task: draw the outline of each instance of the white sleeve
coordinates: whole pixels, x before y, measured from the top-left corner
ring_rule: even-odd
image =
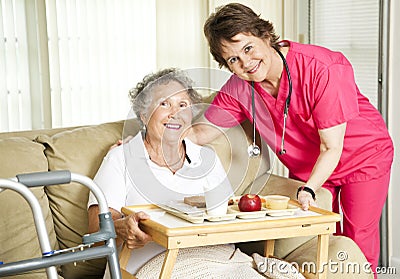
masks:
[[[99,169],[94,178],[94,181],[99,187],[103,192],[107,201],[109,207],[119,211],[122,206],[125,206],[126,195],[125,174],[125,169],[123,151],[122,146],[119,146],[110,151],[104,158],[102,163]],[[98,203],[94,195],[90,192],[88,204],[88,208],[93,205]]]

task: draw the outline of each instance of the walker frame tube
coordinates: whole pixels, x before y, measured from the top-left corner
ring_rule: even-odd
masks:
[[[116,240],[115,239],[116,235],[111,213],[109,211],[106,199],[100,188],[88,177],[66,171],[49,171],[18,175],[16,178],[8,179],[0,179],[0,185],[4,185],[9,188],[23,193],[28,196],[27,200],[31,206],[35,220],[39,239],[44,257],[40,258],[31,259],[10,263],[0,265],[0,277],[29,271],[42,268],[46,268],[49,279],[57,278],[57,272],[54,273],[56,265],[89,259],[101,258],[106,256],[110,267],[110,274],[112,279],[121,279],[121,275],[117,252]],[[95,233],[84,235],[82,240],[83,244],[90,245],[96,242],[104,241],[105,245],[71,253],[61,254],[54,254],[55,251],[51,251],[51,248],[42,212],[39,203],[28,187],[47,186],[70,183],[71,181],[75,181],[89,188],[95,196],[98,202],[100,212],[99,215],[99,231]],[[37,204],[33,206],[30,204]]]
[[[26,272],[38,269],[40,269],[73,262],[85,260],[89,260],[98,258],[102,258],[111,254],[114,250],[114,248],[104,245],[103,246],[93,247],[89,249],[85,250],[79,251],[63,254],[61,254],[39,258],[34,258],[6,264],[3,264],[0,269],[0,277],[12,275]],[[55,277],[47,277],[50,278],[58,278],[57,276]]]
[[[4,188],[10,189],[15,191],[22,195],[28,203],[30,205],[33,215],[40,246],[42,251],[42,254],[51,252],[52,250],[47,231],[45,223],[40,205],[38,201],[34,195],[27,187],[20,183],[9,180],[4,179],[0,179],[0,185]],[[47,268],[46,271],[48,278],[57,279],[57,269],[53,266]],[[3,276],[2,271],[4,264],[0,266],[0,276]]]

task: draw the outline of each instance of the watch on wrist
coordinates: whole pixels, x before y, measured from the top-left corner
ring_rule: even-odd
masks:
[[[316,201],[316,196],[314,190],[311,188],[305,185],[302,186],[300,186],[297,190],[297,196],[296,194],[297,199],[300,191],[305,191],[311,194],[311,195],[314,201],[315,199]]]

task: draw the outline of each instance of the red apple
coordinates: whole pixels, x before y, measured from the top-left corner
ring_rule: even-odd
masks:
[[[246,194],[240,198],[238,205],[240,211],[244,212],[259,211],[261,210],[262,202],[259,196],[258,195]]]

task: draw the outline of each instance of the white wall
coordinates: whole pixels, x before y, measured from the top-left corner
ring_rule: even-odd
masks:
[[[208,15],[207,8],[207,1],[167,0],[169,1],[157,0],[156,5],[157,16],[156,17],[156,26],[157,32],[156,36],[157,52],[157,68],[160,69],[168,67],[176,67],[184,69],[196,67],[208,67],[208,46],[203,34],[203,25]]]
[[[199,67],[209,67],[217,69],[218,65],[213,60],[209,52],[208,45],[203,33],[203,25],[210,13],[214,11],[216,7],[232,2],[229,0],[190,1],[184,0],[156,0],[156,7],[157,14],[156,18],[157,36],[156,42],[157,46],[157,68],[174,67],[185,69],[191,69]],[[271,1],[259,0],[238,0],[237,2],[244,4],[261,13],[263,18],[271,20],[275,25],[278,34],[282,34],[282,1],[278,0]]]
[[[400,237],[399,215],[400,209],[400,154],[400,150],[396,147],[400,147],[400,124],[399,126],[400,113],[399,109],[400,103],[400,52],[399,53],[400,45],[400,1],[391,1],[390,14],[390,25],[389,66],[389,129],[395,146],[395,159],[392,168],[392,172],[391,183],[389,191],[388,207],[389,211],[389,239],[390,243],[389,254],[389,260],[390,266],[396,267],[397,273],[398,275],[400,272]]]

